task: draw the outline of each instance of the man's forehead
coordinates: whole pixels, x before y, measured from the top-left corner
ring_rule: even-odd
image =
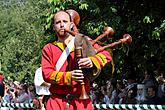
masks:
[[[66,17],[70,18],[68,14],[64,11],[60,11],[58,12],[54,15],[54,19],[59,18]]]

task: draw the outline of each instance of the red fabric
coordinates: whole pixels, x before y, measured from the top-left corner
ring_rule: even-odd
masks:
[[[73,98],[73,99],[70,104],[69,107],[69,109],[67,110],[93,110],[92,103],[91,99],[87,99],[83,100],[84,99]],[[66,99],[57,97],[55,96],[51,96],[53,97],[50,97],[46,105],[46,110],[65,110],[66,104]]]
[[[70,55],[69,55],[67,60],[62,67],[60,71],[64,72],[63,76],[60,81],[60,84],[56,84],[51,82],[50,77],[52,75],[53,71],[57,71],[55,69],[56,61],[57,63],[58,59],[62,53],[62,50],[56,46],[50,43],[48,44],[43,48],[42,53],[42,65],[43,77],[45,81],[52,83],[50,88],[50,92],[52,93],[63,94],[80,94],[81,92],[81,87],[80,83],[78,83],[74,81],[72,81],[72,85],[70,86],[64,85],[64,84],[63,80],[65,76],[65,72],[67,71],[71,71],[75,69],[75,65],[73,64],[76,64],[72,62],[74,62],[74,52],[71,52]],[[87,79],[85,82],[86,85],[85,86],[88,93],[90,88],[89,82]],[[57,89],[54,89],[55,88]]]
[[[72,85],[69,86],[64,83],[63,81],[65,76],[65,72],[71,71],[75,69],[75,63],[74,56],[74,52],[71,52],[61,69],[60,72],[64,72],[64,73],[60,80],[60,83],[56,84],[55,85],[55,81],[53,82],[50,78],[54,71],[56,71],[55,67],[56,63],[61,55],[62,54],[62,50],[58,47],[55,45],[51,43],[48,44],[43,47],[42,52],[42,59],[41,63],[42,65],[43,77],[46,82],[50,82],[51,84],[50,91],[53,95],[53,93],[60,94],[81,94],[81,84],[77,82],[73,81],[72,80]],[[46,107],[47,110],[64,110],[64,109],[66,105],[66,99],[61,98],[53,96],[51,96],[48,100]],[[75,98],[75,99],[72,100],[69,110],[93,110],[92,106],[92,102],[91,99],[85,100],[79,100]],[[90,90],[90,85],[89,80],[85,80],[85,89],[88,94]],[[103,52],[107,58],[108,62],[110,62],[111,58],[111,57],[107,51],[103,51]]]

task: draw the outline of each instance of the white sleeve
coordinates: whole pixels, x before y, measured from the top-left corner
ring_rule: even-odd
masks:
[[[41,67],[37,69],[35,73],[34,81],[34,85],[37,86],[41,86],[41,85],[44,81],[42,74],[42,68]]]

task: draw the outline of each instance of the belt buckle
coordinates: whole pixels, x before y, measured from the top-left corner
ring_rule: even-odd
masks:
[[[66,96],[67,102],[69,105],[72,99],[73,99],[73,95],[72,94],[67,94]]]
[[[70,95],[71,94],[67,94],[66,97],[66,99],[68,99]]]

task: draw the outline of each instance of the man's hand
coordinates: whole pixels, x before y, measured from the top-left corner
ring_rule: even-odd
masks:
[[[80,60],[78,62],[80,68],[92,68],[93,66],[93,64],[90,58],[80,58]]]
[[[82,72],[82,70],[73,70],[71,73],[72,80],[79,82],[83,82],[84,76]]]
[[[81,70],[74,70],[71,72],[72,76],[72,80],[79,82],[83,82],[84,76],[83,72],[82,72],[81,68],[89,68],[93,67],[93,64],[90,58],[80,58],[78,62],[79,68]]]
[[[41,86],[50,87],[50,84],[46,82],[43,82],[41,85]]]

